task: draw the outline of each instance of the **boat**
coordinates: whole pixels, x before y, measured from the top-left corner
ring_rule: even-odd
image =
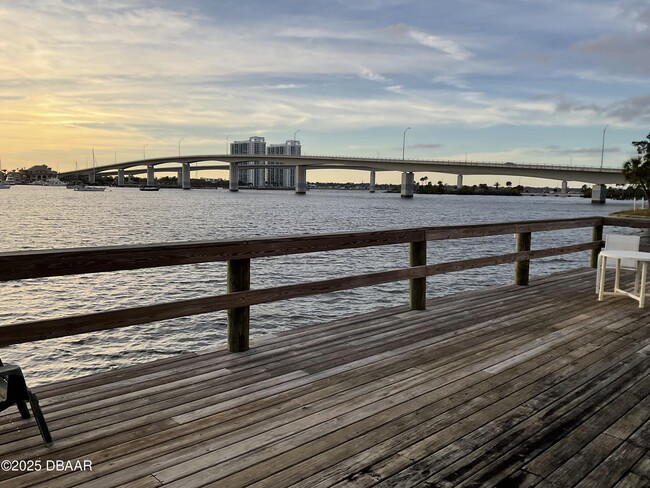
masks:
[[[68,184],[67,188],[72,189],[75,191],[79,191],[96,192],[105,191],[106,188],[101,186],[91,186],[83,183],[81,184],[75,185],[71,187]],[[93,161],[93,167],[92,165],[93,170],[92,175],[94,181],[96,162],[95,160],[94,147],[92,151]]]
[[[147,185],[139,187],[140,191],[159,191],[160,189],[159,187],[155,186],[145,186]]]
[[[53,177],[49,179],[45,182],[45,186],[58,186],[56,187],[68,186],[65,182],[61,180],[57,177]]]
[[[79,185],[73,188],[71,188],[75,191],[92,191],[94,192],[105,191],[106,187],[94,186],[83,185]]]

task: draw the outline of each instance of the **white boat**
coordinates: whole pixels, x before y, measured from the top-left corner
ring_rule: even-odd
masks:
[[[73,188],[74,191],[92,191],[94,192],[105,191],[106,187],[94,186],[80,185]]]
[[[96,186],[91,186],[84,184],[79,184],[81,185],[76,185],[71,188],[75,191],[79,191],[96,192],[105,191],[106,187]],[[92,175],[94,181],[94,176],[96,164],[95,160],[94,147],[92,151],[93,159],[93,171]],[[69,188],[71,187],[67,186]]]
[[[54,178],[50,178],[45,182],[46,186],[58,186],[56,187],[66,186],[66,183],[58,178],[59,177],[52,177]]]

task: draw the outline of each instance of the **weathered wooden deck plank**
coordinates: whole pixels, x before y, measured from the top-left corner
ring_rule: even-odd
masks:
[[[427,437],[417,423],[414,429],[415,438],[411,432],[406,431],[399,436],[388,439],[371,451],[365,450],[360,451],[356,459],[350,458],[340,465],[307,480],[314,486],[330,486],[331,480],[344,473],[352,474],[355,486],[365,486],[364,479],[372,478],[374,483],[378,476],[378,472],[383,470],[382,465],[394,463],[403,463],[399,469],[412,464],[413,460],[402,455],[399,451],[413,444],[415,440]],[[588,354],[592,349],[579,346],[587,343],[602,333],[595,331],[568,344],[553,350],[549,354],[532,359],[498,375],[494,375],[476,387],[480,389],[474,393],[479,396],[491,393],[494,398],[499,398],[508,387],[505,381],[509,381],[511,388],[524,386],[566,366],[578,357],[566,354],[573,350],[582,350],[582,355]],[[421,462],[423,466],[421,471],[417,465],[413,471],[405,474],[406,479],[414,479],[417,472],[427,475],[426,470],[432,471],[429,466],[434,466],[439,470],[462,456],[473,452],[487,440],[496,436],[503,427],[492,422],[475,431],[458,443],[453,443]],[[371,461],[381,462],[375,472]],[[367,447],[368,442],[360,442]],[[397,459],[391,460],[391,455]]]
[[[593,270],[580,270],[538,280],[529,287],[501,286],[429,300],[427,311],[408,311],[404,306],[258,339],[249,352],[233,355],[211,350],[37,388],[56,443],[52,449],[43,447],[33,422],[8,414],[0,416],[0,455],[10,459],[93,459],[93,472],[0,472],[0,486],[94,487],[291,486],[461,486],[514,483],[520,486],[565,486],[597,480],[611,486],[650,482],[648,455],[650,432],[650,314],[626,298],[595,299]]]

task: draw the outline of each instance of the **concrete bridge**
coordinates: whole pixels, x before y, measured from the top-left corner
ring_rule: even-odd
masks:
[[[307,189],[307,169],[341,169],[364,170],[370,172],[370,192],[374,191],[376,171],[398,171],[402,173],[401,196],[407,198],[413,197],[415,185],[414,172],[433,172],[457,175],[457,187],[462,187],[464,175],[498,175],[532,177],[558,180],[562,182],[562,191],[567,192],[569,181],[593,184],[592,201],[605,202],[605,184],[625,184],[622,169],[540,164],[454,161],[438,160],[370,158],[319,156],[243,155],[217,154],[154,158],[104,165],[94,168],[61,173],[61,177],[86,176],[92,183],[96,174],[117,175],[119,187],[125,185],[125,176],[147,173],[147,185],[154,185],[156,172],[177,172],[180,187],[190,190],[190,172],[198,170],[229,170],[230,191],[238,191],[239,171],[260,168],[294,168],[296,172],[296,193],[305,194]]]

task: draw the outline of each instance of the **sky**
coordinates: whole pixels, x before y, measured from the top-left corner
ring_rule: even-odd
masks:
[[[93,148],[99,164],[178,154],[218,154],[226,152],[227,142],[261,135],[269,143],[282,143],[296,136],[301,142],[303,154],[400,158],[420,158],[599,166],[604,136],[603,166],[618,167],[635,152],[631,142],[644,139],[650,132],[650,2],[646,0],[307,0],[191,0],[179,1],[127,0],[4,0],[0,5],[0,156],[4,170],[44,163],[62,172],[91,165]],[[369,181],[365,172],[324,170],[309,172],[309,181]],[[397,172],[377,175],[377,183],[400,181]],[[455,175],[433,175],[428,177],[455,184]],[[506,177],[480,177],[502,182]]]

